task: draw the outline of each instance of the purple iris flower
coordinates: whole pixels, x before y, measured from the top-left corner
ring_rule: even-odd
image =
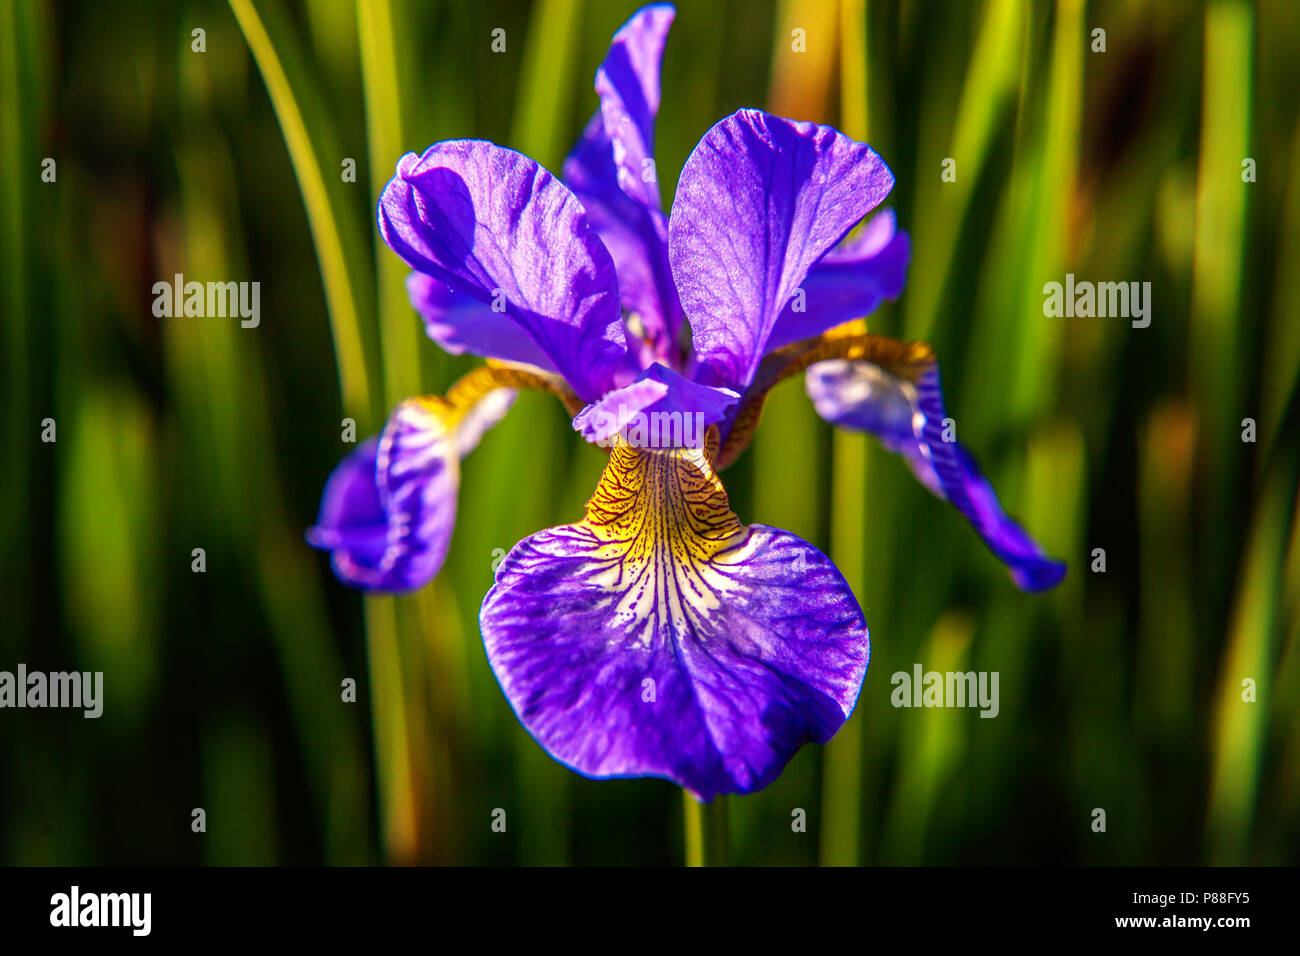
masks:
[[[683,167],[670,215],[663,213],[653,161],[661,54],[675,10],[660,3],[638,11],[616,35],[595,80],[600,106],[557,178],[527,157],[484,141],[448,141],[402,158],[379,203],[382,238],[413,268],[408,290],[431,338],[448,350],[489,359],[440,397],[413,398],[397,406],[381,435],[351,453],[329,479],[310,543],[331,552],[334,571],[345,582],[370,591],[419,588],[438,572],[453,528],[460,460],[506,412],[519,388],[540,388],[564,400],[582,437],[610,448],[610,460],[581,520],[526,537],[501,562],[479,618],[490,664],[522,724],[555,759],[591,778],[658,776],[674,781],[703,799],[757,790],[774,780],[803,741],[827,741],[852,713],[868,665],[869,643],[865,617],[842,575],[824,554],[787,531],[739,521],[717,476],[747,445],[770,387],[801,372],[819,414],[836,425],[873,434],[905,460],[925,485],[965,515],[1022,589],[1051,588],[1065,573],[1003,511],[967,451],[941,434],[945,414],[934,355],[928,346],[868,335],[860,318],[902,292],[910,244],[886,210],[849,236],[892,190],[894,176],[876,152],[828,127],[743,109],[720,121],[702,139]]]

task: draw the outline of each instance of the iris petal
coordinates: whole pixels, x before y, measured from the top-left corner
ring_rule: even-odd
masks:
[[[669,225],[669,256],[682,305],[689,316],[700,369],[696,376],[707,384],[741,388],[753,378],[779,316],[815,264],[889,193],[894,177],[876,152],[829,127],[785,120],[754,110],[742,110],[719,122],[705,135],[685,163],[678,184]]]
[[[702,447],[708,427],[724,420],[729,407],[739,401],[739,394],[729,389],[701,385],[656,362],[629,385],[611,392],[600,401],[588,406],[573,419],[573,427],[590,442],[603,443],[620,433],[638,447]]]
[[[406,590],[421,587],[434,577],[444,561],[454,526],[459,482],[459,454],[446,411],[434,402],[412,398],[400,404],[393,412],[381,436],[376,465],[377,480],[388,521],[388,546],[380,566],[385,590]]]
[[[897,231],[894,211],[885,210],[873,218],[859,235],[827,253],[810,271],[800,287],[804,294],[801,301],[787,304],[776,323],[766,345],[767,351],[817,335],[848,320],[870,315],[883,301],[897,298],[903,289],[910,255],[910,241],[906,233]]]
[[[868,634],[860,608],[837,568],[812,546],[785,531],[738,522],[703,449],[656,451],[616,446],[583,521],[534,534],[517,545],[504,560],[482,607],[480,622],[491,666],[520,721],[550,754],[579,773],[595,778],[652,776],[670,779],[701,797],[752,792],[773,781],[803,741],[826,742],[851,714],[869,661]]]
[[[522,328],[506,314],[497,312],[471,295],[457,292],[431,276],[414,271],[408,275],[406,285],[412,306],[422,317],[427,335],[449,354],[469,354],[530,364],[551,371],[555,371],[553,363]]]
[[[484,432],[503,418],[517,394],[513,389],[497,388],[477,396],[473,403],[459,404],[435,397],[409,399],[395,407],[381,435],[366,441],[342,461],[327,481],[317,522],[305,535],[312,547],[330,551],[334,573],[346,584],[368,591],[400,592],[420,588],[434,578],[444,562],[455,524],[460,460],[475,446]]]
[[[616,34],[595,79],[601,105],[563,166],[563,177],[582,202],[617,266],[622,306],[639,317],[647,353],[642,364],[674,354],[682,313],[667,256],[667,220],[662,210],[654,158],[654,124],[660,100],[660,59],[675,12],[669,4],[655,4],[638,11]]]
[[[307,531],[306,538],[313,547],[332,552],[332,560],[337,576],[351,584],[353,567],[373,567],[378,565],[386,548],[387,524],[379,494],[375,471],[376,456],[379,440],[376,436],[363,442],[337,466],[326,482],[316,525]]]
[[[614,264],[574,193],[533,160],[488,142],[464,140],[434,144],[421,156],[407,154],[398,163],[396,176],[386,185],[379,205],[379,227],[385,241],[412,267],[481,302],[497,306],[520,325],[583,399],[592,400],[607,391],[626,359],[626,343]]]
[[[600,99],[604,129],[611,140],[619,185],[628,196],[651,208],[661,208],[657,176],[645,174],[653,171],[646,162],[654,157],[654,125],[660,102],[660,66],[665,42],[675,15],[675,9],[669,4],[654,4],[641,9],[614,35],[607,55],[597,72],[595,86]]]
[[[921,483],[964,515],[991,550],[1007,568],[1016,586],[1029,592],[1055,587],[1065,577],[1066,565],[1049,557],[1022,527],[1005,514],[993,489],[968,451],[959,442],[944,440],[945,410],[937,364],[932,362],[920,370],[913,381],[893,375],[870,362],[835,359],[814,364],[806,374],[806,388],[820,416],[839,427],[873,434],[889,449],[903,456]]]

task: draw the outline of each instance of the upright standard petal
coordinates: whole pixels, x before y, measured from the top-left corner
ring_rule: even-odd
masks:
[[[441,569],[454,528],[461,458],[473,448],[485,430],[500,421],[514,400],[514,390],[497,388],[463,405],[435,397],[412,398],[396,406],[380,436],[365,441],[339,465],[326,483],[317,524],[305,534],[311,546],[330,552],[334,573],[347,584],[368,591],[400,592],[416,589],[428,583]]]
[[[589,442],[606,445],[618,437],[637,448],[702,448],[709,427],[724,420],[728,408],[740,400],[739,394],[729,389],[706,386],[693,382],[671,369],[657,363],[649,367],[634,383],[609,393],[600,401],[589,405],[573,419],[573,427]]]
[[[487,142],[464,140],[434,144],[421,157],[409,153],[399,161],[396,175],[386,186],[380,201],[378,220],[383,239],[412,267],[484,303],[497,305],[525,331],[582,398],[591,401],[607,391],[626,359],[626,343],[614,264],[577,198],[559,181],[530,158]]]
[[[675,15],[675,9],[669,4],[654,4],[641,9],[614,35],[607,56],[596,73],[595,88],[601,102],[600,108],[604,129],[611,142],[618,184],[628,196],[650,208],[661,208],[658,180],[653,168],[655,120],[660,103],[660,66],[667,36]]]
[[[409,274],[406,284],[412,306],[423,319],[427,335],[449,354],[469,354],[529,364],[551,371],[556,371],[551,361],[520,325],[503,312],[499,312],[470,295],[454,291],[444,283],[428,275],[414,271]]]
[[[825,126],[781,119],[759,111],[742,110],[716,124],[696,147],[682,170],[669,223],[669,256],[680,299],[691,324],[700,381],[739,389],[752,379],[779,316],[812,267],[888,194],[894,182],[891,171],[874,151]]]
[[[871,314],[883,301],[897,298],[903,289],[910,255],[910,242],[907,234],[897,230],[893,210],[884,210],[873,218],[860,234],[827,253],[810,271],[790,302],[781,313],[766,344],[767,351],[817,335],[841,323]]]
[[[579,198],[616,265],[622,306],[629,312],[629,334],[635,338],[642,365],[659,359],[674,360],[678,350],[677,337],[683,317],[668,261],[667,244],[667,219],[659,208],[648,208],[627,196],[618,185],[611,147],[598,113],[592,120],[562,169],[566,180]]]
[[[964,515],[991,550],[1007,568],[1016,585],[1027,592],[1052,588],[1063,579],[1067,566],[1049,557],[1023,528],[1005,514],[993,490],[968,451],[945,432],[946,417],[937,363],[929,362],[912,379],[895,375],[871,362],[835,359],[814,364],[806,375],[806,389],[821,417],[840,427],[872,433],[889,449],[903,456],[921,483]]]
[[[803,741],[826,742],[851,714],[870,655],[866,624],[853,595],[833,563],[809,544],[782,530],[739,523],[703,449],[657,451],[616,446],[583,521],[530,536],[507,555],[483,604],[480,622],[491,666],[518,718],[549,754],[578,772],[593,778],[655,776],[672,780],[705,800],[724,793],[750,793],[773,781]]]
[[[601,104],[563,167],[564,178],[582,202],[617,265],[622,305],[634,316],[632,331],[641,345],[643,366],[654,360],[675,361],[682,314],[667,257],[667,218],[663,215],[654,156],[654,124],[660,100],[660,60],[675,10],[668,4],[656,4],[641,9],[615,34],[606,58],[597,72],[595,85]]]

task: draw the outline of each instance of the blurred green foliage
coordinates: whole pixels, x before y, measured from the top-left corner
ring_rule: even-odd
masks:
[[[7,863],[266,862],[676,863],[684,856],[680,792],[663,781],[588,782],[551,761],[518,725],[487,667],[475,621],[496,557],[535,529],[576,518],[603,465],[551,399],[527,394],[465,463],[458,530],[443,575],[418,596],[365,599],[342,587],[302,541],[351,416],[368,435],[400,396],[443,389],[474,360],[443,355],[422,335],[402,289],[404,269],[376,238],[373,204],[400,154],[448,137],[480,137],[525,151],[555,171],[596,103],[590,82],[610,37],[636,4],[592,0],[67,2],[0,0],[0,337],[6,398],[0,493],[0,668],[104,670],[105,714],[0,710],[0,860]],[[869,320],[875,332],[930,339],[942,361],[950,409],[1009,510],[1072,568],[1062,588],[1041,597],[1019,594],[962,520],[876,445],[822,426],[795,384],[773,394],[753,448],[723,477],[740,517],[791,529],[834,555],[860,598],[873,634],[873,658],[855,718],[827,748],[806,747],[767,791],[726,803],[731,860],[742,863],[1300,863],[1300,525],[1296,509],[1300,343],[1300,20],[1291,1],[686,0],[666,52],[657,157],[666,201],[685,156],[713,122],[742,105],[833,123],[874,145],[898,176],[891,202],[915,244],[905,296]],[[889,676],[913,667],[999,671],[1001,714],[893,709]],[[151,285],[173,276],[261,282],[263,322],[153,317]],[[1151,281],[1153,323],[1044,317],[1041,287],[1069,273],[1096,281]],[[207,833],[190,832],[194,807],[207,810]],[[491,832],[493,809],[507,810],[507,833]],[[357,681],[357,703],[340,700],[344,679]],[[1107,832],[1092,832],[1094,807],[1106,810]]]

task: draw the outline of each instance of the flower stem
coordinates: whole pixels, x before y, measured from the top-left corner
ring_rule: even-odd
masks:
[[[683,790],[685,860],[687,867],[726,866],[728,851],[728,831],[725,797],[718,797],[706,805],[697,800],[688,792]]]

